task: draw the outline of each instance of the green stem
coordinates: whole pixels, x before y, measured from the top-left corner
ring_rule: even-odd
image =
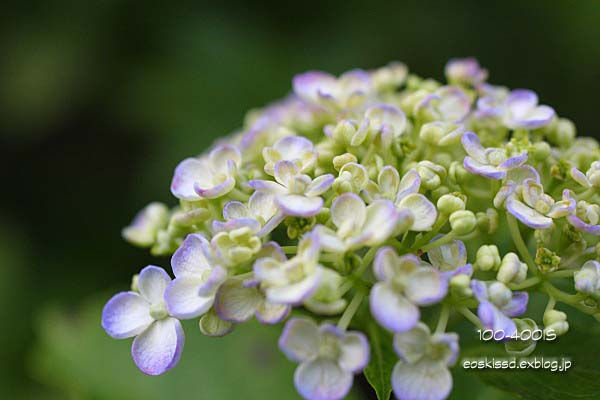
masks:
[[[596,188],[593,186],[583,192],[577,195],[578,200],[588,200],[592,197],[593,197],[596,192]]]
[[[444,214],[440,214],[429,232],[424,235],[417,241],[413,244],[411,248],[417,248],[422,245],[424,245],[430,241],[434,236],[438,234],[439,230],[445,225],[448,220],[448,216]]]
[[[562,278],[571,277],[575,274],[575,270],[559,270],[561,271],[556,271],[547,273],[546,276],[548,278]]]
[[[583,312],[587,314],[595,314],[599,313],[598,307],[594,307],[594,308],[586,306],[580,303],[586,296],[580,293],[576,294],[569,294],[562,291],[554,286],[548,282],[544,282],[542,285],[543,290],[550,296],[559,301],[566,304],[578,309]]]
[[[248,201],[250,196],[247,194],[236,188],[233,188],[228,194],[229,197],[235,200],[242,202],[246,202]]]
[[[507,221],[510,233],[513,241],[521,257],[526,263],[531,274],[537,276],[539,273],[533,258],[530,253],[521,235],[518,224],[517,220],[510,213],[506,213]]]
[[[281,247],[282,251],[286,254],[296,254],[297,252],[297,246],[293,245],[295,246],[283,246]]]
[[[459,312],[468,320],[472,323],[479,328],[483,328],[483,325],[478,317],[471,311],[466,307],[461,307],[456,310]]]
[[[508,285],[511,290],[522,290],[536,285],[540,283],[541,282],[541,278],[537,277],[531,277],[519,283],[513,283]]]
[[[556,301],[554,297],[550,295],[549,294],[549,299],[544,313],[546,313],[550,311],[551,310],[553,310],[556,304]]]
[[[415,251],[419,249],[423,252],[425,252],[433,248],[446,244],[450,242],[456,237],[456,233],[454,231],[450,231],[443,236],[434,241],[427,244],[421,247],[413,248],[411,248],[411,251]]]
[[[375,246],[370,248],[362,259],[360,266],[357,268],[354,274],[356,277],[360,277],[372,262],[379,247]]]
[[[448,321],[450,313],[450,308],[447,304],[443,304],[440,313],[437,325],[435,331],[435,333],[442,333],[445,331]]]
[[[352,319],[359,307],[361,303],[365,296],[365,290],[359,290],[354,296],[350,303],[339,320],[337,326],[340,330],[345,331],[348,327]]]

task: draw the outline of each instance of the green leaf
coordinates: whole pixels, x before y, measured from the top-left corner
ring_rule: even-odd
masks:
[[[600,329],[591,322],[587,329],[572,329],[565,335],[554,341],[539,342],[536,351],[529,357],[544,357],[547,361],[551,358],[570,358],[573,366],[568,370],[563,372],[538,369],[503,370],[499,369],[469,370],[468,374],[475,375],[487,384],[514,395],[519,399],[530,400],[569,400],[600,399],[600,366],[597,355],[598,337]],[[509,357],[496,346],[484,345],[469,350],[463,353],[463,357],[479,357],[486,356]]]
[[[374,321],[369,321],[367,332],[369,337],[371,348],[371,359],[368,365],[364,370],[364,374],[367,380],[376,392],[378,400],[388,400],[392,391],[391,382],[391,375],[393,367],[398,360],[393,348],[391,335],[379,328]]]

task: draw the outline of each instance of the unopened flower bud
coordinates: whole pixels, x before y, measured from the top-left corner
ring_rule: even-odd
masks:
[[[348,120],[341,120],[335,127],[333,130],[333,138],[337,141],[343,143],[350,143],[357,130],[355,124]]]
[[[446,176],[446,170],[445,168],[430,161],[425,160],[418,163],[416,169],[418,173],[421,178],[421,185],[426,189],[431,190],[436,188],[440,186],[441,182]]]
[[[464,168],[462,162],[455,161],[451,163],[448,173],[448,176],[451,182],[458,184],[464,182],[468,179],[470,175]]]
[[[544,247],[539,247],[536,252],[535,262],[538,267],[541,271],[545,273],[555,271],[558,267],[560,263],[561,258],[557,254],[550,250]]]
[[[497,269],[501,264],[501,260],[498,249],[496,245],[482,245],[478,250],[476,254],[476,267],[483,271],[488,271],[493,269]]]
[[[553,332],[559,336],[564,334],[568,331],[569,327],[567,320],[567,316],[565,312],[554,310],[549,310],[544,313],[543,319],[544,327],[544,333]]]
[[[514,318],[513,320],[517,328],[517,332],[519,336],[525,338],[525,340],[522,339],[512,340],[505,342],[505,348],[508,354],[515,356],[526,356],[530,354],[534,351],[537,342],[533,338],[532,332],[538,331],[538,327],[534,320],[530,318]]]
[[[533,149],[529,152],[532,158],[538,161],[542,161],[546,159],[550,156],[551,151],[551,147],[550,146],[547,142],[543,141],[539,142],[537,142],[533,145]]]
[[[462,298],[463,297],[467,297],[471,296],[472,292],[470,285],[471,280],[469,276],[465,274],[460,274],[451,278],[449,282],[451,292],[454,296]]]
[[[504,283],[517,282],[523,275],[523,270],[526,276],[527,269],[527,265],[521,262],[516,254],[511,252],[506,254],[502,260],[502,262],[498,270],[496,279]]]
[[[501,282],[493,282],[489,287],[489,297],[492,302],[497,306],[501,307],[509,303],[512,297],[512,293],[510,289],[505,285]]]
[[[465,202],[463,198],[458,196],[454,194],[446,194],[440,197],[437,202],[437,207],[439,212],[443,214],[449,215],[457,211],[465,209]]]
[[[357,163],[357,158],[354,154],[348,153],[344,153],[344,154],[337,156],[333,158],[333,164],[334,168],[338,171],[345,165],[349,163]]]
[[[477,225],[479,230],[485,233],[492,234],[497,231],[498,225],[498,212],[493,208],[489,208],[484,212],[478,212],[476,215],[477,221]]]
[[[590,294],[600,290],[600,263],[594,260],[590,260],[585,263],[579,271],[575,272],[574,276],[575,286],[576,289],[581,292]]]
[[[452,231],[459,235],[464,235],[470,233],[475,227],[477,222],[475,216],[473,212],[468,210],[459,210],[451,214],[449,220],[451,227]]]
[[[573,141],[575,137],[576,131],[575,126],[572,121],[564,118],[560,118],[554,125],[553,123],[547,134],[548,139],[554,144],[561,147],[568,147]]]
[[[398,62],[392,62],[387,65],[374,71],[372,75],[373,84],[376,89],[380,91],[386,91],[393,90],[401,86],[407,78],[408,72],[408,68],[404,63]]]

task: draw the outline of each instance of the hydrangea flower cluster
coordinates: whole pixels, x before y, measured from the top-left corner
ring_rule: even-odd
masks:
[[[176,167],[170,191],[180,201],[174,208],[151,202],[122,233],[125,239],[158,255],[171,255],[172,277],[160,267],[147,266],[135,277],[130,291],[117,294],[104,307],[101,326],[115,339],[134,337],[131,355],[142,373],[160,375],[178,364],[185,338],[180,320],[198,319],[201,334],[221,337],[255,316],[263,324],[286,323],[278,346],[289,359],[298,363],[293,382],[302,398],[332,400],[344,398],[351,388],[354,375],[368,368],[371,342],[366,326],[389,332],[398,360],[390,376],[394,394],[399,400],[444,400],[452,390],[451,367],[459,356],[459,336],[446,328],[461,317],[479,329],[490,329],[511,354],[528,354],[535,350],[535,342],[518,340],[517,333],[533,326],[563,336],[568,330],[567,314],[555,307],[565,305],[600,319],[600,150],[596,140],[575,137],[575,125],[539,101],[533,90],[503,88],[486,82],[488,74],[474,59],[453,59],[445,66],[446,84],[409,73],[406,65],[396,62],[372,71],[352,70],[338,77],[314,70],[294,77],[292,95],[248,116],[243,129],[219,141],[210,151],[184,160]],[[549,301],[543,314],[524,318],[530,293],[542,292]]]

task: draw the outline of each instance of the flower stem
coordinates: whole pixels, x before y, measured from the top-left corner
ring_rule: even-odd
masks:
[[[284,253],[287,254],[296,254],[297,250],[297,246],[282,246],[281,248]]]
[[[233,199],[242,202],[246,202],[248,201],[250,196],[247,194],[236,188],[234,188],[227,194]]]
[[[337,326],[340,330],[345,331],[348,327],[352,319],[359,307],[361,303],[365,296],[365,290],[359,290],[354,296],[350,303],[339,320]]]
[[[510,233],[512,237],[513,242],[516,246],[517,250],[523,259],[526,263],[530,272],[531,273],[536,276],[538,275],[538,271],[536,267],[535,263],[521,235],[517,221],[510,213],[506,213],[507,221]]]
[[[456,310],[459,312],[468,320],[472,323],[479,328],[483,328],[483,325],[478,317],[470,310],[466,307],[461,307]]]
[[[450,242],[455,238],[456,234],[454,231],[450,231],[443,236],[438,239],[423,246],[419,248],[412,248],[410,249],[414,251],[419,249],[423,252],[425,252],[431,249],[445,244]]]
[[[370,248],[362,259],[360,266],[356,269],[355,274],[355,276],[360,277],[372,262],[379,247],[375,246]]]
[[[435,333],[442,333],[445,331],[448,321],[450,313],[450,309],[448,305],[443,303],[440,313],[437,325],[435,331]]]
[[[596,314],[600,312],[597,307],[588,307],[580,303],[586,296],[580,293],[576,294],[569,294],[562,291],[554,286],[550,283],[546,281],[542,285],[543,290],[550,296],[556,300],[569,305],[587,314]]]
[[[551,278],[561,278],[572,277],[576,271],[573,269],[569,270],[563,270],[551,272],[547,274],[546,273],[546,277]]]
[[[531,277],[519,283],[510,284],[508,285],[511,290],[520,290],[528,288],[536,285],[540,283],[541,279],[538,277]]]

